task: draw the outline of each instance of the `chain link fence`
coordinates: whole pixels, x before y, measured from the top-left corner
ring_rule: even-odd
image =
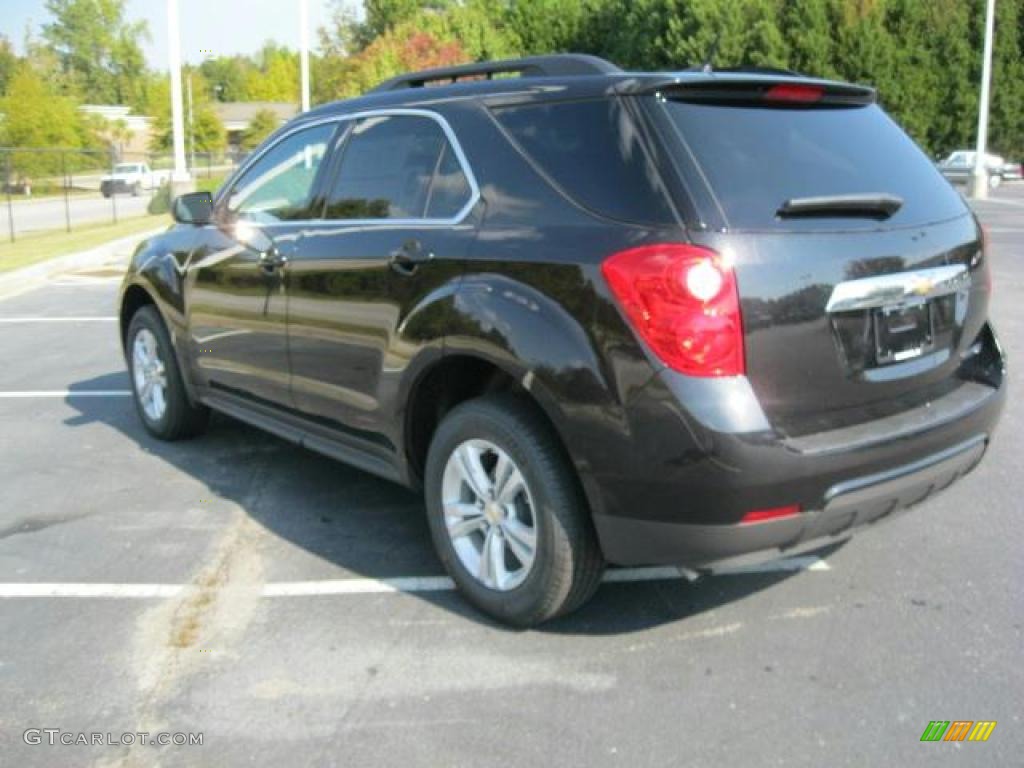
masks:
[[[76,227],[117,222],[128,217],[146,215],[153,207],[153,199],[170,180],[174,156],[167,154],[121,152],[117,157],[106,151],[0,147],[0,176],[5,209],[0,226],[0,236],[12,242],[25,233],[62,229],[71,233]],[[194,153],[188,158],[192,175],[202,188],[212,188],[236,166],[240,158],[228,153]]]

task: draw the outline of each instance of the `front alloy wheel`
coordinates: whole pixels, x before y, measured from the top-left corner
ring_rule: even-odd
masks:
[[[530,490],[519,468],[506,452],[487,440],[475,439],[463,442],[452,452],[446,464],[442,484],[444,522],[453,548],[463,567],[484,586],[499,591],[506,591],[517,588],[530,573],[536,556],[537,538],[537,520]]]
[[[155,306],[143,306],[132,316],[126,337],[125,349],[137,410],[147,431],[162,440],[173,440],[198,434],[205,428],[208,418],[208,411],[204,406],[189,402],[168,332]]]
[[[159,355],[158,344],[154,334],[144,327],[135,335],[132,352],[132,365],[136,396],[143,411],[150,421],[158,422],[163,419],[167,406],[166,396],[167,382],[165,366]]]

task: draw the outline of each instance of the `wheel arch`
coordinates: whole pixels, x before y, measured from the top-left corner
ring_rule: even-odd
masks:
[[[589,463],[580,445],[580,436],[575,425],[545,381],[533,371],[514,365],[481,349],[472,353],[454,352],[441,356],[420,372],[409,388],[403,420],[403,450],[409,479],[412,485],[419,487],[422,483],[427,454],[433,436],[444,417],[459,404],[492,393],[510,393],[527,402],[548,428],[560,447],[582,491],[591,514],[598,513],[603,507],[597,483],[588,473]]]
[[[156,300],[148,290],[140,284],[134,283],[128,285],[124,290],[120,299],[119,314],[119,327],[122,350],[126,350],[128,329],[132,318],[142,307],[151,305],[156,307]]]
[[[122,290],[118,309],[119,327],[119,334],[123,353],[127,356],[128,333],[132,319],[139,310],[148,306],[152,306],[167,330],[187,397],[193,405],[198,404],[199,400],[191,378],[189,360],[181,342],[180,329],[169,320],[165,304],[151,285],[142,280],[137,279],[127,283]]]

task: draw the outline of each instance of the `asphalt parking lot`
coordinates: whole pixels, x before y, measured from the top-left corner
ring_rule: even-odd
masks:
[[[481,617],[449,590],[430,547],[421,502],[404,490],[221,417],[196,441],[165,445],[146,436],[133,411],[113,320],[117,278],[106,274],[61,277],[45,287],[0,302],[0,641],[0,764],[14,766],[624,765],[693,766],[1019,765],[1024,747],[1024,698],[1021,500],[1024,496],[1024,419],[1015,351],[1024,345],[1024,183],[977,207],[989,229],[994,277],[992,316],[1011,358],[1011,397],[999,431],[982,468],[922,508],[811,558],[691,580],[640,571],[620,574],[580,613],[530,632],[507,630]],[[49,728],[71,733],[203,733],[203,745],[148,746],[25,744],[24,731]],[[920,743],[930,720],[996,720],[998,724],[987,743]]]

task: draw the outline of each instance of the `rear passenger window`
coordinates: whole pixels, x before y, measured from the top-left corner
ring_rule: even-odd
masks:
[[[357,121],[345,145],[334,182],[327,198],[325,219],[393,219],[452,218],[468,203],[471,195],[470,186],[441,126],[431,118],[401,115],[368,117]]]
[[[520,147],[557,184],[580,204],[597,213],[619,220],[649,223],[672,223],[673,217],[654,168],[643,150],[633,121],[615,98],[499,108],[494,113],[501,125],[509,132]]]

